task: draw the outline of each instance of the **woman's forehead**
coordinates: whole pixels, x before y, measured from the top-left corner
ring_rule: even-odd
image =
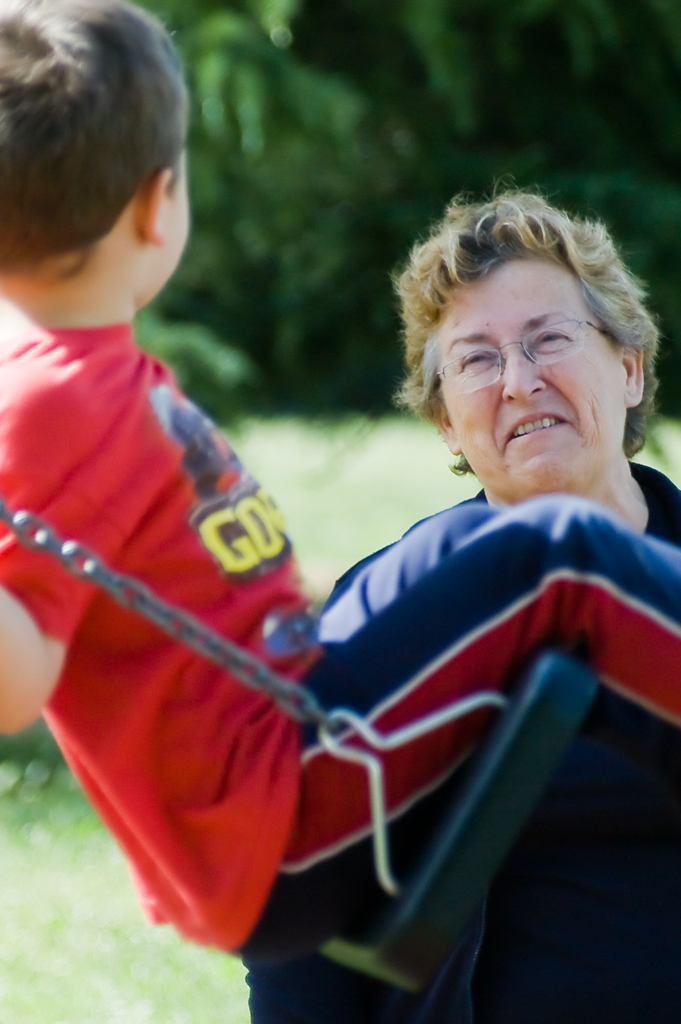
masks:
[[[579,283],[572,273],[559,265],[537,260],[517,260],[502,265],[483,278],[458,288],[444,309],[437,332],[440,343],[451,344],[459,340],[495,340],[499,334],[514,333],[526,333],[552,321],[557,322],[562,319],[585,319],[588,313]]]

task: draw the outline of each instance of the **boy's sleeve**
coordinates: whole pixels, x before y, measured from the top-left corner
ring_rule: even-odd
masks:
[[[26,607],[43,633],[68,644],[76,629],[95,590],[94,586],[71,575],[53,555],[27,548],[4,526],[0,541],[0,583]],[[82,497],[64,491],[56,495],[37,511],[46,523],[74,522],[80,524],[94,550],[107,550],[111,545],[113,527]],[[11,510],[16,511],[30,507],[27,503]],[[0,478],[0,493],[2,493],[2,482]]]
[[[64,540],[84,540],[87,546],[105,555],[121,544],[121,529],[108,513],[105,490],[100,501],[95,500],[92,488],[84,484],[92,466],[102,462],[103,435],[108,428],[103,417],[91,417],[92,397],[84,401],[83,388],[75,386],[67,368],[55,367],[46,359],[25,357],[0,362],[0,495],[11,513],[26,511],[43,519]],[[8,527],[0,526],[0,583],[23,603],[43,632],[68,644],[93,594],[95,588],[69,574],[53,556],[24,547]],[[100,477],[107,475],[99,468]]]

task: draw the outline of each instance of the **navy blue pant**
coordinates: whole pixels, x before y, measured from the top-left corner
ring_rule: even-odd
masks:
[[[305,680],[326,707],[349,707],[369,718],[379,731],[391,732],[473,692],[503,690],[540,646],[578,647],[609,686],[671,720],[681,723],[681,551],[667,544],[633,534],[600,509],[580,499],[542,498],[499,512],[477,503],[446,511],[418,525],[396,544],[361,566],[340,587],[322,619],[321,632],[326,654]],[[304,955],[343,927],[374,886],[366,779],[362,769],[334,759],[308,734],[304,751],[300,811],[282,870],[261,921],[243,950],[252,963]],[[391,843],[394,860],[409,856],[410,843],[437,818],[441,797],[458,762],[487,721],[489,712],[476,712],[382,758],[393,820]]]

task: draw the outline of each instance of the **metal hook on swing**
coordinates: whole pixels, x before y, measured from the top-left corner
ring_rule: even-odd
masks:
[[[317,728],[320,744],[334,757],[361,765],[367,773],[371,814],[375,872],[380,885],[390,896],[397,897],[400,892],[400,886],[391,869],[388,832],[388,818],[383,766],[380,759],[368,751],[345,743],[353,732],[359,735],[373,750],[386,751],[398,748],[442,726],[484,707],[504,708],[509,701],[504,695],[494,691],[482,691],[470,697],[462,699],[407,726],[388,734],[379,733],[366,719],[349,709],[339,708],[329,712],[326,720]]]

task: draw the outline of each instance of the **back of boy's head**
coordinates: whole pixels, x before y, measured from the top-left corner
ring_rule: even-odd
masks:
[[[186,139],[187,99],[181,64],[166,31],[155,18],[124,0],[0,0],[0,272],[21,272],[52,256],[85,250],[108,233],[141,185],[158,171],[179,166]]]

